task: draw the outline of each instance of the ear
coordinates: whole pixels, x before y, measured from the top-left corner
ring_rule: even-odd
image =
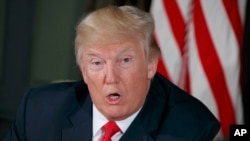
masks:
[[[158,57],[152,57],[147,61],[149,61],[148,64],[148,79],[152,79],[154,76],[157,70],[158,62]]]

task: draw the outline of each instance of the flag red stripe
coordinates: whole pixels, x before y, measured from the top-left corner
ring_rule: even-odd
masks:
[[[163,0],[165,9],[167,14],[168,15],[170,24],[173,31],[174,36],[176,40],[182,56],[184,53],[184,49],[185,27],[185,23],[180,10],[177,5],[176,0]]]
[[[172,32],[178,45],[179,50],[181,55],[182,55],[182,70],[187,70],[187,62],[186,57],[183,57],[185,52],[183,51],[185,51],[184,47],[185,47],[186,26],[186,23],[183,16],[182,15],[176,0],[163,0],[164,8],[168,16],[170,25],[172,30]],[[189,78],[187,71],[182,71],[183,74],[180,74],[182,77],[177,81],[182,82],[184,81],[186,83],[180,84],[182,85],[181,87],[188,92],[190,92],[189,84],[190,83],[186,81],[190,79]],[[180,80],[183,79],[185,80]]]
[[[223,0],[223,3],[227,13],[229,19],[236,36],[239,48],[240,47],[242,46],[242,40],[243,28],[242,24],[243,25],[241,21],[239,11],[238,4],[238,0]]]
[[[235,123],[235,119],[234,110],[231,100],[228,88],[227,87],[225,78],[222,67],[211,38],[209,32],[199,0],[194,0],[194,23],[195,31],[194,29],[199,56],[210,86],[212,90],[216,102],[218,106],[218,111],[220,120],[222,124],[222,131],[225,137],[229,135],[229,125]]]

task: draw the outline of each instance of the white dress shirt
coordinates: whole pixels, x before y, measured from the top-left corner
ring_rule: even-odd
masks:
[[[98,111],[95,105],[93,103],[93,121],[92,126],[93,124],[93,134],[92,141],[100,141],[100,140],[104,133],[102,129],[103,125],[105,125],[108,121],[104,115]],[[138,111],[129,117],[123,120],[119,121],[115,121],[118,126],[118,127],[122,130],[116,133],[116,134],[112,136],[111,140],[114,141],[119,141],[119,140],[128,128],[137,115],[139,113],[140,109]]]

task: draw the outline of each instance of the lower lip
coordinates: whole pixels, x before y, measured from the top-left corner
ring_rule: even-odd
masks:
[[[119,103],[121,99],[121,96],[117,97],[118,98],[113,99],[108,96],[106,98],[106,102],[109,104],[114,105]]]

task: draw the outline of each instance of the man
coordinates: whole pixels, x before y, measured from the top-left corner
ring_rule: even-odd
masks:
[[[152,17],[148,14],[132,6],[123,6],[119,7],[111,6],[113,7],[102,8],[91,13],[78,24],[75,43],[76,58],[83,77],[84,82],[79,82],[52,84],[32,89],[28,92],[23,101],[17,114],[17,118],[5,140],[18,141],[26,140],[31,141],[88,141],[92,140],[97,141],[101,140],[142,141],[149,141],[153,140],[164,141],[168,140],[179,141],[201,141],[212,140],[217,133],[220,127],[219,123],[209,110],[199,101],[183,91],[171,83],[156,72],[158,60],[160,52],[153,39],[154,25]]]

